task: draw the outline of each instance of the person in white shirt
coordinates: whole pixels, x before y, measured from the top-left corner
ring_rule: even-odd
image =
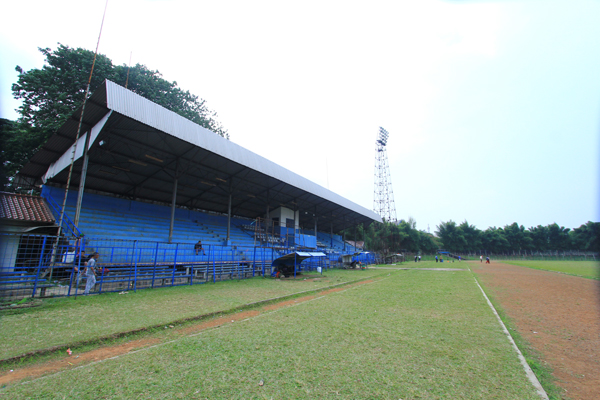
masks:
[[[86,286],[85,288],[84,295],[88,295],[90,290],[93,288],[96,282],[96,275],[95,268],[96,262],[99,257],[99,255],[96,251],[86,263],[85,273],[87,280]]]

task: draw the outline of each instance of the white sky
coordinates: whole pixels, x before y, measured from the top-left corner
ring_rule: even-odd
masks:
[[[398,219],[413,216],[419,229],[434,231],[441,221],[469,222],[481,229],[517,222],[527,227],[557,223],[573,229],[590,220],[599,221],[600,79],[600,0],[480,1],[264,1],[187,1],[111,0],[108,7],[99,50],[118,64],[140,63],[160,72],[168,79],[204,99],[230,133],[231,140],[367,208],[373,209],[375,140],[380,125],[390,132],[387,151]],[[4,3],[0,37],[0,117],[16,120],[19,103],[12,98],[11,86],[17,79],[16,64],[27,70],[44,66],[38,47],[56,48],[58,43],[95,50],[106,0],[66,1],[23,1]],[[17,18],[27,9],[27,18]]]

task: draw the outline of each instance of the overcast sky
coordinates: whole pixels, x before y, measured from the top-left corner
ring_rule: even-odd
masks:
[[[142,63],[207,101],[231,136],[231,140],[371,210],[374,194],[375,139],[380,125],[390,133],[387,152],[398,220],[413,217],[419,229],[434,231],[441,221],[467,221],[481,229],[517,222],[528,227],[554,223],[574,229],[589,220],[599,221],[600,121],[600,0],[481,1],[243,1],[186,1],[110,0],[98,50],[119,64]],[[0,117],[16,120],[19,103],[12,98],[11,86],[17,79],[16,64],[27,70],[42,67],[45,60],[36,48],[65,45],[95,50],[106,0],[66,1],[22,1],[4,3],[0,37]]]

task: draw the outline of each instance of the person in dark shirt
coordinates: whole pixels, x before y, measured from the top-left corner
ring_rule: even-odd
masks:
[[[205,255],[206,255],[203,249],[202,244],[200,239],[194,246],[195,254],[198,255],[201,250],[204,256]]]

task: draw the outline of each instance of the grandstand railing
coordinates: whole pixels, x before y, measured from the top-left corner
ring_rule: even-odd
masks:
[[[231,279],[244,279],[259,276],[269,276],[273,273],[272,262],[279,257],[297,250],[296,248],[280,246],[276,247],[209,245],[198,250],[191,243],[171,243],[136,240],[125,240],[85,237],[79,239],[42,235],[14,234],[0,234],[0,303],[11,302],[28,297],[82,296],[86,281],[83,272],[88,257],[97,252],[99,256],[96,267],[96,284],[89,293],[117,292],[147,288],[201,284]],[[311,257],[298,264],[297,269],[298,273],[343,266],[340,252],[326,252],[326,257]],[[376,262],[372,256],[362,262]],[[54,248],[57,252],[57,257],[51,256]]]
[[[82,233],[66,213],[63,213],[62,225],[61,229],[66,232],[70,232],[73,236],[78,237],[84,236]],[[51,211],[57,222],[61,221],[60,220],[60,210],[61,208],[51,196],[47,195],[44,198],[49,205]]]

